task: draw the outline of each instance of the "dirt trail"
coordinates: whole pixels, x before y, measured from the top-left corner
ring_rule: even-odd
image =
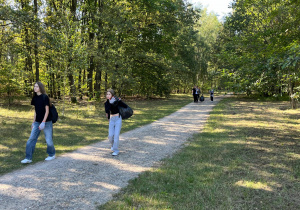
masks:
[[[193,134],[201,131],[212,109],[224,96],[216,97],[214,102],[207,100],[201,103],[191,103],[172,114],[148,125],[127,132],[120,135],[120,155],[115,157],[111,156],[110,146],[108,140],[100,142],[60,156],[52,161],[33,164],[23,169],[12,172],[0,177],[0,209],[44,209],[96,209],[97,205],[105,203],[111,199],[114,194],[127,185],[129,180],[135,178],[140,173],[150,169],[155,163],[164,158],[171,155],[181,147]]]

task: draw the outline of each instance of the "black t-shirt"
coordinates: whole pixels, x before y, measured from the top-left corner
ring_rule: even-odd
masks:
[[[108,119],[110,119],[110,114],[115,114],[119,113],[118,105],[119,106],[126,108],[127,108],[127,104],[126,104],[120,100],[115,101],[113,104],[110,104],[109,100],[108,99],[105,103],[105,111],[108,115]]]
[[[32,98],[31,105],[33,105],[35,106],[36,118],[36,122],[42,122],[44,118],[46,110],[45,105],[49,106],[49,97],[45,94],[41,94],[40,96],[36,95]],[[50,110],[46,121],[51,121]]]
[[[197,94],[196,93],[196,88],[193,88],[192,91],[193,91],[193,95]]]

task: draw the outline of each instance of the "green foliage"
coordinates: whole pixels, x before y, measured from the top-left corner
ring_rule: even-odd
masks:
[[[216,17],[212,15],[207,19],[204,14],[203,26],[199,26],[200,10],[194,8],[182,0],[120,1],[107,0],[101,1],[94,0],[82,1],[38,1],[37,5],[32,1],[0,1],[3,6],[0,10],[0,35],[3,39],[7,37],[9,51],[1,51],[0,64],[5,65],[4,58],[14,57],[13,63],[10,67],[16,74],[17,86],[22,90],[22,94],[30,95],[33,82],[40,80],[48,86],[48,93],[51,97],[58,98],[69,96],[76,102],[76,98],[87,94],[90,99],[101,96],[108,87],[115,88],[120,95],[167,96],[174,90],[190,88],[193,83],[198,83],[198,78],[205,78],[210,52],[207,48],[215,37],[209,34],[218,23],[208,24],[211,20],[215,21]],[[6,85],[2,85],[0,91],[5,91]],[[205,33],[197,33],[206,27]]]
[[[298,144],[300,140],[299,110],[288,109],[289,104],[287,101],[281,102],[269,102],[241,97],[221,100],[211,113],[208,121],[202,132],[193,136],[185,147],[171,157],[162,161],[158,167],[146,172],[131,180],[128,186],[115,195],[113,200],[97,208],[106,210],[115,209],[219,209],[299,209],[300,205],[298,201],[300,184],[299,149]]]
[[[76,104],[59,102],[58,100],[55,105],[60,115],[59,121],[54,124],[54,142],[57,155],[72,151],[80,147],[94,143],[99,142],[99,140],[107,140],[107,135],[108,123],[104,110],[103,101],[98,102],[83,100]],[[27,99],[8,107],[6,102],[0,100],[0,174],[7,173],[15,169],[23,167],[20,162],[24,157],[26,142],[30,135],[30,128],[34,113],[30,105],[30,100]],[[136,99],[138,100],[129,100],[125,99],[125,102],[131,106],[134,111],[134,115],[123,123],[122,132],[125,132],[152,122],[170,114],[179,109],[191,101],[192,97],[188,95],[173,95],[168,99],[160,98],[152,100]],[[43,133],[41,133],[34,154],[34,162],[43,161],[46,154],[45,141]],[[65,111],[64,116],[61,115],[63,108]]]
[[[300,20],[300,13],[298,9],[300,5],[299,1],[285,1],[263,0],[248,1],[238,0],[233,2],[233,13],[226,19],[223,30],[220,34],[216,51],[217,65],[219,69],[226,69],[228,81],[232,90],[246,91],[248,95],[255,91],[265,96],[280,95],[287,92],[290,96],[292,101],[293,107],[295,107],[294,99],[299,95],[298,91],[300,71],[299,68],[299,39],[300,35],[297,22],[298,24]]]

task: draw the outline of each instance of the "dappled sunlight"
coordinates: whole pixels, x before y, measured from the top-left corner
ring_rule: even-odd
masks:
[[[216,133],[225,133],[229,132],[225,129],[216,128],[216,130],[215,128],[213,132]]]
[[[252,121],[238,120],[240,121],[233,121],[223,122],[224,125],[230,126],[236,128],[262,128],[266,126],[266,123],[264,122],[254,121],[250,122]]]
[[[296,160],[300,160],[300,154],[292,153],[288,153],[285,155],[292,159]]]
[[[241,180],[235,183],[236,187],[237,186],[253,189],[258,190],[263,190],[271,192],[275,191],[274,190],[271,186],[268,186],[268,184],[266,184],[259,182],[249,181],[243,180]]]
[[[60,187],[64,190],[71,190],[69,189],[73,186],[79,187],[78,186],[84,185],[85,184],[79,181],[75,182],[62,181],[60,182],[59,183]]]
[[[261,176],[262,177],[268,178],[269,179],[274,177],[274,173],[270,172],[269,172],[266,170],[256,170],[258,169],[253,167],[253,169],[257,175]]]
[[[43,203],[64,208],[90,209],[95,207],[95,200],[103,202],[103,197],[110,198],[111,195],[127,185],[129,180],[135,178],[142,172],[149,171],[154,164],[174,153],[195,133],[200,132],[204,122],[208,119],[208,113],[215,104],[202,104],[192,105],[166,117],[160,113],[155,113],[155,111],[165,112],[169,110],[168,106],[162,107],[158,106],[155,108],[147,107],[148,111],[144,108],[130,119],[130,121],[124,121],[123,129],[128,122],[137,124],[134,127],[153,121],[161,117],[160,121],[120,134],[120,154],[117,156],[112,156],[111,146],[107,139],[107,133],[108,121],[100,121],[104,118],[97,116],[90,116],[100,114],[95,111],[95,107],[89,106],[85,115],[78,111],[66,112],[67,117],[56,125],[56,149],[60,152],[83,146],[88,141],[94,142],[103,140],[104,141],[83,147],[71,153],[63,154],[57,152],[57,158],[52,161],[44,161],[27,167],[20,173],[13,173],[2,177],[1,183],[14,186],[15,188],[29,186],[39,193],[35,196],[38,202],[33,204],[26,196],[18,194],[12,196],[13,191],[6,189],[6,193],[5,198],[11,199],[10,203],[26,208]],[[217,169],[218,165],[209,164],[196,166]],[[19,203],[20,197],[26,202]],[[45,147],[44,141],[42,141],[40,146]],[[223,130],[217,130],[216,132],[226,132]],[[210,172],[210,176],[214,176],[214,172]],[[170,111],[175,110],[171,105]],[[73,119],[79,117],[82,119],[76,120]],[[41,192],[43,196],[37,197]],[[11,176],[15,177],[13,182]],[[144,114],[150,117],[143,117]],[[31,182],[36,184],[31,186]],[[149,105],[145,102],[145,106]]]
[[[145,138],[143,141],[143,142],[156,145],[167,145],[167,143],[166,142],[162,142],[157,139],[151,139],[150,137],[150,139],[146,137]],[[175,135],[172,135],[172,137],[175,137]]]
[[[97,186],[111,190],[118,190],[120,187],[116,185],[109,184],[104,182],[94,182],[93,184]],[[96,190],[99,190],[97,187]]]
[[[270,152],[268,153],[273,152],[274,152],[274,149],[267,147],[263,147],[262,145],[258,146],[251,145],[250,147],[248,144],[248,148],[257,150],[263,152],[261,151],[266,152]]]
[[[286,165],[282,163],[271,163],[265,166],[268,167],[272,167],[277,169],[281,169],[283,171],[291,171],[291,168],[290,168]]]
[[[0,144],[0,152],[1,150],[4,151],[5,150],[9,150],[9,147],[8,147],[4,145]]]
[[[96,153],[91,152],[87,152],[86,154],[74,152],[74,153],[69,154],[68,157],[74,160],[79,161],[91,162],[94,164],[100,164],[104,162],[107,164],[112,166],[118,169],[125,171],[137,173],[151,169],[148,167],[144,167],[134,164],[127,163],[123,162],[121,162],[117,159],[112,159],[114,158],[108,159],[110,158],[103,157]],[[77,162],[75,162],[79,164],[81,163]],[[69,172],[73,172],[75,171],[71,171]]]
[[[38,189],[27,187],[18,187],[11,185],[5,184],[1,184],[0,182],[0,195],[3,196],[11,196],[15,198],[16,199],[25,199],[26,196],[26,200],[32,200],[39,201],[43,196],[44,195],[37,190]]]

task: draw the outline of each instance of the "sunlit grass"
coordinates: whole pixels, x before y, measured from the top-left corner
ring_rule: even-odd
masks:
[[[57,155],[67,152],[69,152],[86,145],[107,139],[108,131],[108,121],[105,116],[104,107],[104,101],[100,102],[89,102],[83,101],[79,104],[74,104],[68,103],[63,106],[63,102],[59,101],[54,105],[56,105],[60,118],[58,122],[54,124],[54,142]],[[30,99],[17,103],[17,105],[8,106],[2,103],[0,107],[0,175],[16,169],[23,167],[20,162],[25,156],[25,147],[31,131],[31,125],[33,118],[34,110],[30,105]],[[124,120],[121,132],[125,132],[152,122],[156,120],[172,113],[192,101],[191,95],[174,95],[169,99],[141,100],[123,100],[134,109],[134,114],[130,119]],[[42,161],[47,157],[45,140],[43,132],[41,133],[35,151],[33,158],[34,162]],[[62,114],[64,106],[64,116]]]
[[[187,146],[170,158],[164,160],[160,167],[144,173],[130,182],[129,186],[116,195],[114,200],[98,208],[101,209],[236,209],[300,209],[300,150],[299,146],[300,140],[300,110],[289,110],[289,102],[285,101],[276,102],[272,101],[265,101],[236,97],[221,101],[214,109],[210,116],[209,120],[202,133],[196,135],[192,138]]]

